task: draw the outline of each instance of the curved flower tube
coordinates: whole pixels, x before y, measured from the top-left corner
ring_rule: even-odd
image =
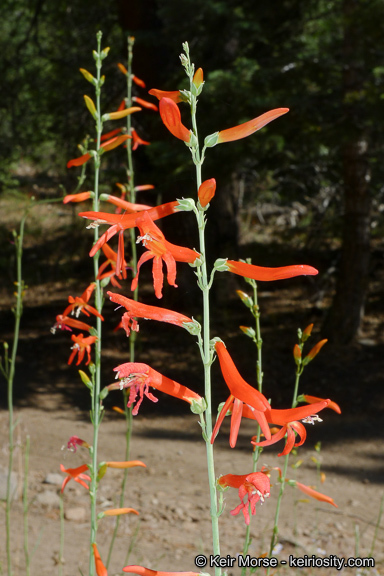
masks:
[[[202,399],[199,395],[188,388],[171,379],[166,377],[149,366],[142,363],[129,362],[115,367],[116,377],[121,381],[107,386],[108,391],[109,390],[130,388],[128,407],[132,406],[136,400],[138,394],[139,398],[131,414],[136,415],[143,400],[144,395],[155,403],[159,400],[148,391],[150,386],[171,396],[184,400],[190,404],[194,401],[201,403]]]
[[[123,316],[122,321],[122,325],[129,337],[131,330],[139,332],[139,328],[137,322],[134,318],[140,317],[141,318],[165,322],[176,325],[181,327],[185,327],[184,324],[193,323],[192,319],[184,315],[174,311],[163,308],[147,305],[109,291],[107,293],[111,301],[125,307],[127,311]]]
[[[222,488],[231,487],[238,489],[241,502],[235,509],[231,511],[231,515],[237,515],[241,510],[243,513],[246,525],[249,525],[250,521],[249,511],[252,515],[256,515],[256,505],[259,501],[264,502],[264,499],[270,496],[270,481],[268,475],[261,471],[243,475],[236,475],[228,474],[219,478],[217,482]],[[247,502],[243,502],[246,495],[248,497]]]
[[[152,144],[148,141],[143,140],[138,134],[136,130],[132,128],[131,132],[133,141],[132,151],[136,150],[139,146],[140,145],[148,145]]]
[[[102,561],[96,545],[95,543],[92,544],[95,562],[95,567],[97,576],[108,576],[108,572],[106,567],[105,566]]]
[[[230,441],[230,445],[233,449],[236,444],[244,408],[246,406],[253,416],[258,422],[266,438],[271,439],[271,434],[265,414],[266,411],[269,406],[267,399],[257,390],[248,384],[240,375],[223,342],[219,341],[214,345],[218,356],[222,373],[224,378],[231,393],[229,397],[224,404],[219,414],[211,436],[211,443],[213,443],[217,435],[221,425],[228,410],[232,412],[231,420]]]
[[[112,250],[108,244],[104,244],[102,247],[102,250],[107,260],[101,264],[98,271],[97,280],[101,280],[105,278],[110,278],[112,285],[116,287],[121,288],[121,286],[115,278],[122,279],[122,278],[126,279],[127,275],[126,271],[127,265],[125,260],[122,261],[120,270],[117,269],[117,258],[118,256],[116,252]],[[110,264],[111,270],[107,272],[104,271]]]
[[[92,197],[93,193],[90,191],[85,191],[87,192],[83,192],[75,194],[66,195],[63,200],[63,203],[66,204],[70,202],[75,202],[75,203],[84,201]]]
[[[68,299],[69,304],[63,313],[63,317],[68,316],[69,313],[74,314],[77,319],[82,311],[88,318],[91,313],[98,317],[102,320],[104,320],[102,316],[95,308],[88,304],[88,302],[96,286],[96,285],[93,281],[86,289],[80,297],[75,297],[69,296]]]
[[[154,104],[143,99],[135,96],[133,96],[132,99],[132,101],[136,102],[141,106],[145,108],[150,109],[156,111],[158,111],[158,107]]]
[[[180,110],[174,101],[169,98],[164,97],[160,100],[159,107],[160,115],[163,122],[169,131],[177,138],[182,140],[187,143],[190,141],[191,133],[182,123],[181,120]]]
[[[304,394],[302,397],[304,401],[310,404],[312,404],[320,402],[325,401],[325,399],[318,397],[308,395]],[[333,401],[329,401],[329,404],[326,406],[329,408],[336,412],[336,413],[341,414],[341,410],[339,405],[335,402]]]
[[[219,132],[217,144],[238,140],[244,138],[259,130],[270,122],[287,113],[290,109],[286,108],[278,108],[265,113],[249,121],[242,124]]]
[[[182,101],[183,101],[183,99],[181,95],[179,90],[173,91],[166,91],[155,89],[151,89],[148,93],[153,96],[157,98],[159,101],[163,98],[167,98],[172,100],[173,102],[178,103]]]
[[[271,281],[280,280],[303,275],[317,275],[319,270],[307,265],[293,265],[273,268],[269,267],[262,267],[242,262],[227,260],[226,265],[229,271],[236,274],[259,281]]]
[[[51,329],[51,333],[54,335],[57,329],[63,330],[72,331],[71,328],[77,328],[75,329],[85,330],[89,332],[91,328],[91,326],[83,322],[73,318],[63,315],[57,315],[55,323]]]
[[[330,504],[336,507],[338,507],[337,505],[332,498],[321,493],[308,486],[296,481],[296,487],[302,491],[302,492],[311,497],[319,501],[325,502]]]

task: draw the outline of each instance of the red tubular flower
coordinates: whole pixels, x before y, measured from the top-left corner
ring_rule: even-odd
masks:
[[[154,223],[149,214],[148,210],[136,219],[136,225],[139,227],[141,236],[137,239],[142,241],[144,246],[147,250],[140,258],[137,265],[137,273],[132,282],[131,288],[132,292],[136,289],[138,281],[140,268],[142,264],[150,259],[153,259],[153,278],[156,298],[162,298],[162,293],[163,281],[162,262],[164,261],[167,267],[167,279],[169,284],[176,287],[176,261],[192,263],[200,256],[197,252],[188,248],[174,245],[167,241],[159,228]]]
[[[160,100],[159,109],[161,118],[163,122],[169,131],[176,137],[188,143],[190,140],[191,132],[182,124],[181,119],[180,111],[178,107],[174,101],[169,98],[163,98]]]
[[[173,102],[178,103],[182,101],[183,101],[183,99],[181,95],[179,90],[173,91],[164,91],[156,89],[152,89],[148,92],[151,96],[152,95],[158,99],[159,101],[163,98],[167,98],[172,100]]]
[[[145,108],[150,109],[156,111],[158,111],[158,107],[156,105],[141,98],[137,97],[133,96],[135,97],[132,97],[132,100],[138,103],[139,105],[144,107]]]
[[[109,151],[117,147],[122,144],[127,140],[131,138],[131,136],[126,134],[127,135],[124,135],[118,136],[104,142],[102,146],[100,147],[100,151]]]
[[[60,468],[62,472],[66,473],[68,476],[64,480],[62,484],[61,490],[62,494],[68,482],[72,479],[87,489],[89,488],[85,481],[91,481],[91,477],[83,473],[88,470],[88,466],[85,464],[73,469],[70,468],[65,470],[64,466],[60,463]]]
[[[155,403],[159,400],[148,391],[150,386],[169,395],[183,400],[191,404],[193,401],[202,402],[202,398],[196,393],[184,386],[164,376],[146,364],[132,362],[123,364],[115,368],[116,378],[120,379],[120,383],[112,384],[107,386],[108,390],[121,389],[129,388],[130,392],[129,396],[128,407],[132,406],[136,400],[138,394],[139,398],[132,412],[133,415],[136,415],[142,402],[144,395]]]
[[[294,265],[274,268],[266,267],[262,267],[237,261],[227,260],[226,264],[230,272],[240,275],[244,277],[253,279],[257,281],[273,281],[304,275],[314,275],[318,274],[318,270],[308,265]]]
[[[290,110],[287,108],[279,108],[270,111],[242,124],[219,132],[217,144],[238,140],[248,136],[254,133],[275,119],[287,113]]]
[[[257,472],[244,475],[234,475],[230,474],[223,476],[218,479],[218,483],[222,488],[229,487],[237,488],[239,491],[239,495],[241,502],[235,509],[231,511],[231,515],[237,515],[241,510],[243,513],[246,525],[249,525],[250,520],[249,511],[252,515],[256,515],[256,505],[258,501],[264,502],[264,499],[270,496],[270,481],[268,476],[263,472]],[[243,502],[246,495],[248,497],[247,502]]]
[[[317,397],[304,394],[302,397],[304,401],[310,404],[312,404],[320,402],[325,401],[325,399]],[[335,411],[336,413],[341,414],[341,410],[339,406],[336,402],[332,401],[329,401],[329,403],[327,407]]]
[[[81,311],[87,316],[89,317],[91,313],[98,317],[102,320],[104,320],[102,316],[95,308],[88,304],[88,302],[96,286],[96,283],[91,283],[86,289],[80,297],[75,297],[69,296],[68,299],[69,304],[63,313],[63,317],[68,316],[69,313],[74,314],[78,318]]]
[[[315,420],[321,420],[315,415],[320,411],[327,407],[331,401],[328,399],[313,404],[284,410],[273,409],[268,407],[265,414],[268,422],[272,424],[282,426],[280,430],[271,436],[273,437],[258,443],[252,440],[253,446],[269,446],[277,442],[282,439],[287,435],[286,443],[282,452],[278,456],[289,454],[294,446],[300,446],[305,442],[306,436],[306,430],[302,423],[297,420],[313,424]],[[248,418],[255,419],[253,414],[245,407],[243,411],[243,416]],[[297,433],[299,437],[299,441],[295,443]]]
[[[88,448],[90,448],[90,445],[85,441],[76,436],[72,436],[69,440],[67,444],[67,449],[73,452],[76,452],[78,446]]]
[[[198,192],[198,198],[201,206],[203,207],[207,206],[215,195],[216,185],[216,180],[213,178],[203,182],[200,186]]]
[[[96,545],[95,543],[92,544],[94,555],[95,563],[95,567],[97,576],[108,576],[108,572],[106,567],[105,566],[102,561]]]
[[[126,270],[127,264],[125,260],[122,261],[122,265],[120,270],[117,270],[117,253],[112,250],[108,244],[104,244],[102,247],[103,252],[107,259],[99,268],[97,277],[98,281],[109,277],[113,286],[120,288],[122,287],[116,279],[116,278],[120,279],[124,278],[125,280],[127,276]],[[109,265],[111,266],[111,270],[107,272],[104,271]]]
[[[125,330],[128,337],[130,334],[130,330],[139,332],[139,327],[135,318],[139,317],[168,323],[183,327],[185,323],[193,323],[193,320],[182,314],[166,309],[158,307],[147,305],[111,292],[107,292],[108,295],[111,301],[125,307],[127,311],[124,314],[122,318],[122,326]]]
[[[91,345],[97,341],[97,336],[89,336],[84,338],[83,334],[79,334],[78,336],[74,335],[71,336],[71,340],[75,343],[72,347],[72,352],[70,356],[68,361],[68,365],[70,365],[77,354],[78,354],[78,359],[76,365],[80,364],[84,358],[85,352],[87,352],[87,360],[86,365],[90,364],[91,358],[90,354],[91,352]]]
[[[71,328],[74,328],[82,330],[90,331],[91,326],[83,322],[64,315],[56,315],[56,322],[51,329],[51,333],[55,334],[57,329],[63,330],[72,331]]]
[[[223,342],[219,341],[214,345],[219,359],[222,374],[230,390],[231,394],[223,406],[219,415],[212,434],[211,443],[213,443],[217,435],[223,420],[228,410],[232,412],[231,420],[230,443],[231,448],[235,447],[244,407],[245,404],[258,422],[266,438],[270,439],[271,435],[265,415],[266,410],[270,408],[267,399],[257,390],[248,384],[240,375]]]
[[[134,83],[140,87],[145,88],[146,88],[146,86],[145,82],[136,76],[134,75],[132,75],[132,79]]]
[[[134,187],[135,191],[141,191],[153,189],[155,188],[155,186],[151,184],[146,184],[144,185],[139,185]]]
[[[66,204],[70,202],[81,202],[86,200],[92,197],[92,193],[89,191],[85,192],[81,192],[76,194],[66,195],[63,200],[63,203]]]
[[[133,203],[127,201],[121,198],[111,195],[103,195],[102,199],[106,199],[106,201],[114,205],[124,209],[128,213],[136,213],[142,211],[151,209],[152,207],[148,205]]]
[[[67,168],[70,168],[74,166],[78,167],[86,163],[91,157],[92,156],[88,153],[85,154],[75,159],[71,159],[67,164]]]
[[[143,140],[138,134],[135,129],[132,129],[131,132],[133,140],[133,143],[132,150],[136,150],[137,149],[139,145],[150,145],[150,142],[146,141]]]
[[[136,220],[141,215],[137,213],[131,214],[112,214],[104,212],[93,212],[91,211],[79,213],[81,217],[94,220],[94,223],[89,226],[94,227],[100,224],[111,224],[112,226],[100,237],[98,241],[93,247],[89,254],[92,258],[96,252],[118,232],[122,232],[127,229],[132,228],[136,226]],[[179,204],[177,200],[151,208],[148,212],[153,221],[177,212]]]
[[[103,142],[109,139],[110,139],[120,133],[123,129],[122,127],[118,128],[117,128],[109,132],[102,135],[101,136],[100,141]],[[124,106],[123,107],[124,109]]]
[[[141,566],[135,565],[130,565],[123,568],[123,572],[136,574],[139,576],[200,576],[200,573],[190,572],[175,572],[157,571],[146,568]]]
[[[117,65],[120,71],[125,75],[129,74],[128,73],[128,72],[126,68],[122,63],[118,63]]]
[[[311,497],[316,499],[316,500],[328,503],[336,507],[338,507],[337,505],[332,498],[325,495],[319,492],[308,486],[296,481],[296,486],[303,492],[307,495]]]

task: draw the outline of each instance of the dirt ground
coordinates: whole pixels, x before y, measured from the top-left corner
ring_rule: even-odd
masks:
[[[382,384],[384,337],[382,246],[377,246],[362,336],[354,346],[341,349],[326,347],[304,374],[300,391],[333,399],[342,406],[342,416],[324,410],[322,424],[307,425],[308,439],[291,460],[289,476],[317,488],[334,499],[338,508],[313,500],[307,501],[302,493],[286,485],[280,522],[278,561],[305,556],[368,557],[376,534],[374,557],[377,566],[368,574],[384,574],[384,524],[376,529],[384,483],[382,418],[384,399]],[[26,295],[15,383],[16,426],[15,491],[12,512],[12,551],[15,576],[24,574],[22,491],[25,438],[30,435],[30,462],[28,486],[28,526],[32,576],[59,574],[60,544],[60,464],[70,469],[83,463],[88,454],[81,448],[74,454],[62,448],[73,434],[92,443],[92,433],[88,415],[89,397],[74,368],[66,365],[71,346],[67,334],[50,335],[49,328],[65,306],[69,294],[81,294],[88,265],[80,249],[89,242],[88,235],[75,226],[72,209],[46,207],[44,220],[30,220],[31,235],[26,238],[25,277],[29,288]],[[190,414],[186,406],[160,395],[158,405],[145,400],[134,422],[131,458],[143,460],[148,467],[130,470],[125,505],[139,510],[139,516],[123,516],[108,575],[121,574],[122,567],[129,563],[167,571],[198,571],[193,561],[197,554],[210,555],[211,539],[205,451],[196,417]],[[320,339],[319,327],[330,296],[322,285],[307,280],[280,283],[278,288],[263,287],[260,291],[264,345],[265,394],[279,407],[288,407],[295,375],[292,354],[296,328],[315,321],[313,344]],[[201,379],[195,344],[176,327],[142,323],[137,358],[201,393]],[[86,490],[71,480],[64,492],[64,576],[88,573],[89,521],[88,496]],[[215,320],[211,332],[224,338],[243,376],[250,382],[254,380],[254,348],[236,327],[250,322],[247,311],[235,296],[223,304],[219,292],[214,297]],[[231,449],[228,442],[229,423],[225,422],[215,444],[216,475],[251,472],[251,436],[255,433],[251,422],[242,423],[237,448]],[[125,451],[124,422],[110,407],[122,401],[117,391],[112,399],[108,396],[99,445],[100,460],[123,460]],[[244,535],[243,515],[232,517],[229,512],[239,503],[236,489],[226,492],[226,508],[220,519],[222,556],[241,554]],[[258,510],[251,526],[252,542],[249,554],[255,557],[268,551],[278,489],[273,475],[271,496]],[[103,365],[103,383],[112,382],[112,367],[128,360],[125,334],[112,332],[120,317],[110,307],[105,325],[106,344]],[[0,321],[3,339],[12,341],[12,295],[9,289],[12,272],[4,272],[0,289]],[[99,511],[117,505],[121,472],[110,469],[100,483]],[[163,305],[190,314],[179,302],[187,295],[193,304],[195,293],[188,293],[189,280],[180,279],[178,292],[167,288]],[[106,557],[115,519],[105,517],[99,523],[98,542],[102,558]],[[7,416],[4,387],[0,417],[0,432],[3,439],[0,474],[7,470]],[[280,565],[277,574],[336,574],[336,569],[289,568]],[[214,366],[214,406],[228,397],[224,382]],[[266,448],[260,462],[269,466],[282,466],[282,459],[277,457],[281,445]],[[324,255],[314,254],[312,263],[326,270],[329,263]],[[20,211],[5,204],[7,223],[18,218]],[[321,469],[327,478],[320,487],[314,457],[321,459]],[[152,291],[144,272],[143,295],[150,304]],[[0,547],[0,573],[6,574],[5,545]],[[13,266],[11,245],[7,244],[3,254]],[[4,523],[0,524],[0,540],[5,543]],[[345,568],[341,574],[364,573]],[[313,448],[321,440],[321,456]],[[228,573],[240,574],[238,567]],[[203,570],[213,574],[209,565]]]

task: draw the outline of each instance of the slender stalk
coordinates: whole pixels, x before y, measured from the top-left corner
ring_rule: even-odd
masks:
[[[258,302],[257,282],[251,279],[247,279],[248,283],[253,287],[253,306],[252,313],[255,319],[255,328],[256,336],[254,340],[257,348],[256,375],[258,389],[261,394],[262,392],[263,375],[262,364],[262,343],[260,321],[260,312]],[[245,557],[248,553],[251,542],[251,515],[249,524],[247,525],[243,550],[243,557]],[[261,447],[255,446],[252,456],[253,463],[252,472],[256,472],[259,458],[262,451]],[[256,442],[260,441],[261,430],[259,425],[257,425]],[[247,568],[243,567],[241,572],[242,576],[246,576]]]
[[[11,357],[8,357],[8,345],[4,344],[5,357],[2,371],[7,380],[7,391],[8,413],[9,420],[8,429],[9,454],[8,459],[8,468],[6,498],[6,541],[7,561],[8,575],[12,576],[11,531],[12,479],[14,444],[14,431],[15,425],[14,421],[13,400],[13,386],[15,371],[16,361],[19,339],[20,325],[23,308],[23,299],[25,287],[24,281],[22,278],[22,264],[23,244],[25,224],[31,205],[28,205],[20,222],[19,234],[13,231],[16,253],[16,258],[17,272],[15,286],[16,284],[16,305],[13,311],[15,316],[14,333],[12,346]]]
[[[125,440],[125,459],[127,462],[130,458],[130,451],[133,419],[132,412],[133,408],[127,406],[128,398],[127,390],[123,390],[123,394],[126,425]],[[127,177],[129,193],[129,201],[136,204],[136,198],[134,178],[134,172],[132,150],[132,140],[128,139],[126,143],[127,157]],[[127,90],[126,107],[132,107],[132,66],[134,37],[128,35],[127,42],[128,51],[127,78]],[[137,272],[137,251],[136,244],[135,229],[131,227],[130,232],[131,257],[132,275],[135,276]],[[108,569],[120,522],[120,516],[117,515],[109,549],[106,565]],[[128,479],[129,469],[125,469],[121,485],[119,501],[119,508],[124,506],[126,484]],[[132,330],[129,338],[130,358],[130,362],[135,362],[135,345],[137,333]],[[126,119],[127,133],[131,134],[131,115],[128,115]],[[133,294],[133,299],[138,302],[138,285]]]
[[[30,441],[30,437],[29,434],[26,438],[25,457],[24,475],[23,494],[23,509],[24,531],[24,552],[26,568],[26,575],[30,576],[30,560],[28,540],[28,485],[29,463]]]
[[[205,398],[207,406],[204,416],[205,420],[204,437],[206,444],[207,463],[210,498],[210,511],[212,528],[213,554],[220,555],[220,548],[217,495],[213,448],[211,443],[212,429],[212,404],[211,381],[211,366],[212,362],[210,344],[210,283],[208,282],[206,249],[205,242],[205,210],[196,208],[195,212],[197,220],[199,235],[199,250],[202,257],[202,264],[198,269],[199,286],[203,294],[203,333],[201,351],[204,366]],[[190,79],[191,109],[192,124],[194,135],[198,142],[198,135],[196,117],[197,98],[193,94],[193,77],[194,67],[190,64],[188,48],[184,43],[184,47],[188,61],[187,65],[183,64]],[[196,178],[197,192],[202,183],[201,167],[203,160],[197,145],[192,154],[196,169]],[[221,568],[215,567],[215,576],[220,576]]]
[[[58,576],[63,576],[64,551],[64,528],[65,524],[64,519],[64,513],[63,494],[64,493],[60,492],[60,504],[59,502],[60,510],[60,546],[59,550],[58,571]]]
[[[102,409],[100,399],[101,375],[101,338],[102,334],[101,319],[96,316],[96,321],[97,339],[95,343],[95,360],[93,378],[92,411],[91,409],[93,428],[93,445],[91,451],[92,458],[90,491],[91,507],[90,559],[89,564],[89,575],[93,576],[94,572],[93,550],[92,545],[96,540],[97,524],[97,512],[96,507],[98,464],[98,436]],[[102,129],[100,96],[101,90],[101,68],[102,64],[101,51],[101,44],[102,34],[99,30],[97,34],[97,54],[96,65],[97,73],[95,90],[96,94],[96,107],[97,117],[96,122],[97,140],[96,149],[98,152],[100,148]],[[95,297],[96,309],[101,313],[103,304],[102,299],[102,288],[99,280],[97,280],[99,264],[99,251],[93,256],[94,274],[96,286],[95,291]],[[93,210],[98,212],[99,208],[99,189],[100,155],[94,156],[94,187]],[[94,228],[94,242],[96,243],[99,237],[98,228]]]

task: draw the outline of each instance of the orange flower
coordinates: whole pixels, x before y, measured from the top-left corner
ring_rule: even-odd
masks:
[[[91,313],[98,317],[102,320],[104,320],[102,316],[95,308],[88,304],[88,302],[96,286],[96,283],[92,282],[86,289],[80,297],[75,297],[69,296],[68,299],[69,304],[63,313],[63,317],[68,316],[69,313],[74,314],[78,318],[81,312],[82,312],[89,317]]]
[[[330,504],[336,507],[338,507],[332,498],[320,493],[312,488],[301,483],[296,481],[296,486],[303,492],[309,496],[318,500],[319,501],[325,502]]]
[[[111,150],[115,148],[120,145],[128,139],[132,137],[129,135],[121,135],[111,139],[104,142],[102,147],[100,147],[100,153]],[[71,160],[67,164],[67,168],[70,168],[74,166],[80,166],[86,163],[92,156],[88,153],[87,153],[77,158]]]
[[[305,394],[301,396],[305,402],[311,404],[319,402],[324,401],[324,399],[319,397],[311,396]],[[341,414],[341,410],[339,406],[336,402],[332,401],[329,401],[329,403],[327,407],[335,411],[336,413]]]
[[[101,199],[104,199],[108,202],[119,207],[124,209],[127,213],[136,213],[142,211],[151,209],[152,207],[148,205],[132,203],[112,195],[104,194]]]
[[[145,82],[136,76],[134,75],[132,75],[132,79],[135,84],[143,88],[146,88],[146,86]]]
[[[244,406],[245,404],[258,422],[266,438],[271,439],[271,433],[265,415],[266,410],[270,407],[267,399],[257,390],[248,384],[240,375],[223,342],[219,341],[214,345],[219,359],[221,371],[231,393],[229,397],[223,406],[217,419],[211,438],[211,443],[213,443],[218,433],[219,429],[228,410],[232,413],[231,419],[230,442],[232,449],[236,444]]]
[[[121,286],[116,278],[120,279],[122,278],[126,279],[127,275],[126,271],[127,265],[125,260],[122,261],[120,270],[117,269],[117,253],[112,250],[108,244],[104,244],[102,247],[102,250],[107,259],[99,268],[97,277],[98,281],[109,277],[112,285],[116,287],[121,288]],[[111,266],[111,270],[107,272],[104,271],[109,265]]]
[[[138,134],[135,129],[132,129],[131,132],[133,140],[133,143],[132,150],[136,150],[137,149],[139,145],[150,145],[150,142],[146,141],[143,140]]]
[[[138,511],[132,508],[118,508],[116,509],[111,509],[103,511],[103,516],[117,516],[125,514],[132,513],[136,515],[140,515]]]
[[[137,317],[170,323],[182,327],[186,327],[185,324],[193,323],[193,320],[184,315],[167,309],[144,304],[115,293],[107,292],[108,295],[111,301],[125,307],[127,311],[123,314],[122,321],[122,326],[129,337],[131,329],[137,332],[140,330],[136,319]]]
[[[137,239],[142,241],[144,247],[148,249],[140,258],[137,265],[137,273],[132,282],[131,289],[133,292],[137,286],[141,265],[148,260],[153,259],[153,279],[156,298],[162,298],[162,293],[163,281],[162,262],[165,262],[167,269],[167,279],[169,284],[176,287],[176,262],[184,262],[193,263],[199,258],[199,254],[195,251],[188,248],[175,245],[167,241],[161,231],[154,223],[149,214],[150,211],[145,211],[136,220],[136,224],[139,228],[141,236]]]
[[[79,215],[84,218],[91,219],[95,221],[90,227],[94,227],[100,224],[110,224],[112,225],[98,240],[91,250],[89,255],[92,257],[96,252],[118,232],[122,234],[127,229],[135,227],[137,218],[140,216],[140,213],[128,214],[112,214],[104,212],[90,212],[81,212]],[[148,212],[153,221],[177,212],[179,204],[177,200],[151,208]],[[121,257],[123,260],[124,256],[124,252]]]
[[[163,122],[170,132],[176,137],[182,140],[187,143],[190,141],[191,133],[182,123],[181,120],[180,110],[174,101],[169,98],[163,98],[160,100],[159,109],[161,118]]]
[[[83,474],[88,470],[88,466],[85,464],[73,469],[70,468],[65,470],[64,465],[60,464],[60,468],[62,472],[66,473],[68,476],[64,480],[62,484],[61,490],[62,494],[68,482],[72,479],[87,489],[89,489],[89,487],[84,480],[91,481],[91,478],[87,474]]]
[[[216,180],[213,178],[203,182],[200,186],[198,192],[198,196],[200,204],[203,208],[209,204],[215,194],[216,186]]]
[[[219,478],[217,482],[222,488],[229,487],[237,488],[238,489],[241,502],[235,509],[231,511],[231,515],[237,515],[241,510],[243,513],[246,525],[249,525],[250,521],[249,511],[252,515],[256,515],[256,505],[259,500],[264,503],[264,499],[270,496],[270,481],[268,476],[261,471],[243,475],[236,475],[228,474]],[[248,497],[247,502],[243,502],[246,495]]]
[[[253,279],[257,281],[273,281],[304,275],[315,275],[319,272],[314,268],[307,265],[294,265],[274,268],[266,267],[262,267],[237,261],[227,260],[226,264],[230,272],[240,275],[244,277]]]
[[[320,411],[327,407],[331,401],[327,399],[314,404],[284,410],[274,409],[268,406],[265,414],[267,421],[271,424],[282,426],[278,432],[274,433],[271,438],[261,442],[255,442],[255,439],[251,439],[254,446],[269,446],[281,440],[287,435],[286,443],[284,449],[278,456],[282,456],[290,453],[294,446],[298,447],[304,443],[307,435],[305,427],[298,420],[308,423],[313,423],[317,420],[321,420],[315,415]],[[253,414],[246,408],[243,411],[243,416],[248,418],[255,419]],[[296,433],[300,437],[299,441],[296,444]]]
[[[95,543],[92,544],[94,555],[95,563],[95,567],[97,576],[108,576],[108,572],[106,567],[105,566],[102,561],[96,545]]]
[[[71,349],[73,350],[70,356],[68,361],[68,365],[70,365],[77,353],[78,355],[78,359],[76,365],[80,364],[84,358],[85,352],[87,352],[87,360],[86,365],[90,364],[91,358],[90,354],[91,352],[91,345],[95,343],[99,339],[95,336],[89,336],[85,338],[82,333],[78,335],[72,335],[71,339],[74,343]]]
[[[92,197],[93,193],[89,191],[85,192],[83,192],[75,194],[67,195],[63,198],[63,203],[66,204],[70,202],[81,202],[86,200]]]
[[[219,132],[218,135],[218,139],[217,144],[238,140],[248,136],[259,130],[267,124],[282,115],[286,114],[290,110],[287,108],[279,108],[270,111],[242,124]]]
[[[204,81],[204,77],[202,68],[198,68],[195,73],[193,79],[193,83],[197,89],[198,88],[199,88]]]
[[[181,95],[179,90],[173,91],[164,91],[156,89],[152,89],[148,92],[151,96],[152,95],[158,99],[159,101],[163,98],[167,98],[172,100],[173,102],[177,103],[183,101],[183,99]]]
[[[146,464],[141,461],[137,460],[134,460],[130,461],[111,461],[105,462],[105,465],[110,468],[117,469],[125,469],[135,467],[146,467]]]
[[[158,107],[154,104],[145,100],[141,99],[143,98],[135,97],[136,96],[132,97],[132,101],[137,102],[139,105],[151,110],[158,111]]]
[[[80,166],[86,163],[91,157],[92,156],[88,153],[85,154],[77,158],[70,160],[67,164],[67,168],[70,168],[74,166]]]
[[[137,574],[139,576],[200,576],[201,573],[189,572],[173,572],[157,571],[146,568],[141,566],[135,565],[130,565],[123,568],[124,572]]]
[[[117,134],[121,132],[124,129],[121,127],[119,128],[117,128],[109,132],[102,135],[100,139],[101,143],[102,142],[109,139],[113,137]],[[124,109],[124,106],[123,107]]]
[[[152,395],[149,391],[150,386],[171,396],[184,400],[190,404],[194,401],[201,403],[202,399],[199,395],[191,390],[175,381],[164,376],[146,364],[133,362],[123,364],[115,368],[116,376],[120,381],[107,386],[108,391],[119,389],[130,388],[128,407],[131,407],[135,402],[138,394],[139,398],[131,414],[136,415],[143,400],[144,395],[152,401],[157,403],[158,399]]]
[[[125,75],[129,74],[128,73],[128,72],[126,68],[122,63],[118,63],[117,65],[120,71]]]
[[[55,334],[57,329],[64,330],[72,331],[71,328],[74,328],[82,330],[90,331],[91,326],[83,322],[64,315],[56,315],[56,322],[51,329],[51,333]]]

